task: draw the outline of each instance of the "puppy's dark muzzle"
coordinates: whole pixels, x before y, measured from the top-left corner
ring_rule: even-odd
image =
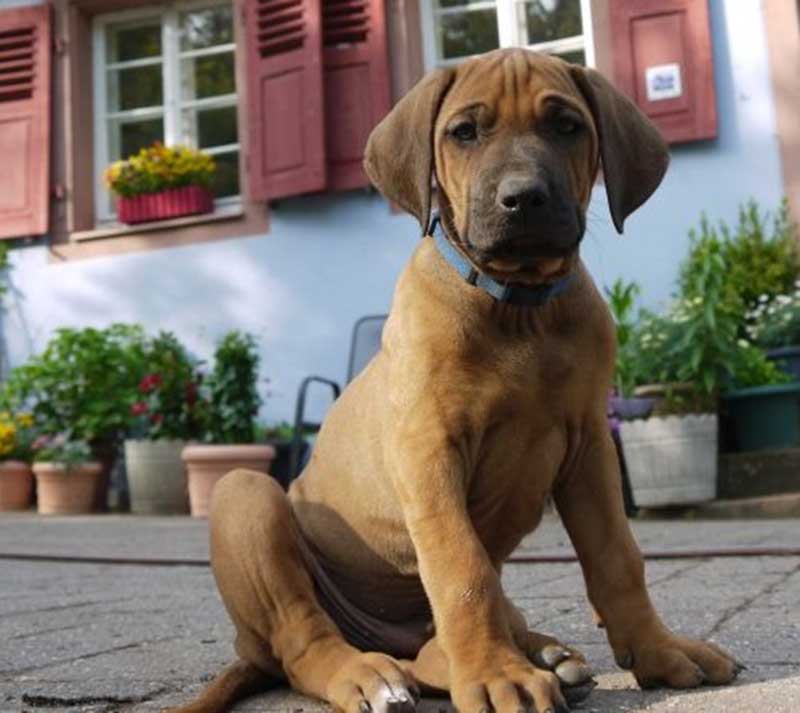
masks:
[[[492,257],[516,258],[557,257],[566,255],[577,247],[583,235],[583,219],[573,201],[564,199],[563,191],[553,188],[545,178],[537,176],[523,176],[517,174],[504,177],[497,186],[494,210],[496,223],[501,228],[496,235],[496,244],[484,247],[484,251]]]

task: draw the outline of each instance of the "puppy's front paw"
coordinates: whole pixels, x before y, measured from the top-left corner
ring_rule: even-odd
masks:
[[[340,713],[413,713],[420,696],[416,683],[411,680],[395,660],[388,656],[377,653],[361,653],[348,660],[343,662],[328,685],[327,699]]]
[[[477,669],[455,670],[451,684],[451,698],[459,713],[483,713],[488,710],[497,713],[517,713],[534,710],[543,713],[566,713],[569,709],[561,693],[559,679],[554,673],[537,668],[523,656],[514,652],[502,652],[493,656],[490,663],[486,663]]]
[[[733,657],[715,644],[670,635],[653,642],[644,642],[630,650],[615,652],[617,663],[624,668],[631,669],[641,688],[650,688],[664,685],[675,688],[693,688],[703,684],[720,685],[731,683],[743,668]]]
[[[554,638],[534,632],[528,631],[525,652],[534,665],[544,670],[551,671],[557,675],[560,682],[562,693],[569,704],[578,702],[586,698],[597,684],[593,678],[591,669],[580,651],[562,644]]]

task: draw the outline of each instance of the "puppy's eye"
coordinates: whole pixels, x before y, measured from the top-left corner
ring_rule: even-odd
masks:
[[[477,128],[475,124],[468,121],[464,121],[452,128],[450,132],[453,137],[460,142],[465,143],[474,142],[477,138]]]
[[[564,114],[555,118],[554,123],[555,130],[560,134],[565,136],[578,134],[583,130],[584,126],[580,120],[573,116]]]

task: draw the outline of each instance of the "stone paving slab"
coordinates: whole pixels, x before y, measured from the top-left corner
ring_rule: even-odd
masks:
[[[216,593],[210,572],[204,567],[151,567],[0,560],[0,713],[155,711],[187,700],[232,657],[232,629]],[[730,649],[749,667],[735,686],[686,692],[640,691],[629,674],[616,669],[602,632],[592,625],[579,567],[575,564],[506,565],[503,585],[534,626],[584,650],[597,673],[600,684],[580,710],[595,713],[798,713],[800,709],[800,558],[770,558],[658,561],[647,564],[647,576],[655,603],[670,626],[689,635],[707,637]],[[0,552],[18,548],[40,553],[57,546],[62,553],[108,555],[123,552],[136,556],[204,557],[206,523],[185,518],[143,518],[123,517],[39,519],[31,516],[0,517]],[[800,521],[776,523],[636,523],[637,535],[646,547],[673,547],[796,544]],[[281,688],[236,706],[236,713],[318,713],[329,709]],[[569,545],[555,518],[526,543],[526,551],[556,551]],[[451,711],[445,701],[425,701],[420,713]]]

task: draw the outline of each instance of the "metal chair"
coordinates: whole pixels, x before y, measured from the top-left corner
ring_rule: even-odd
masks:
[[[298,391],[290,456],[289,475],[289,483],[298,476],[307,459],[302,457],[307,450],[306,436],[319,430],[322,424],[305,421],[305,408],[309,387],[313,384],[319,384],[329,387],[334,401],[341,395],[341,388],[337,382],[320,376],[309,376],[302,381]],[[370,315],[360,318],[353,327],[346,379],[346,384],[350,383],[363,369],[380,349],[383,327],[388,315]]]

